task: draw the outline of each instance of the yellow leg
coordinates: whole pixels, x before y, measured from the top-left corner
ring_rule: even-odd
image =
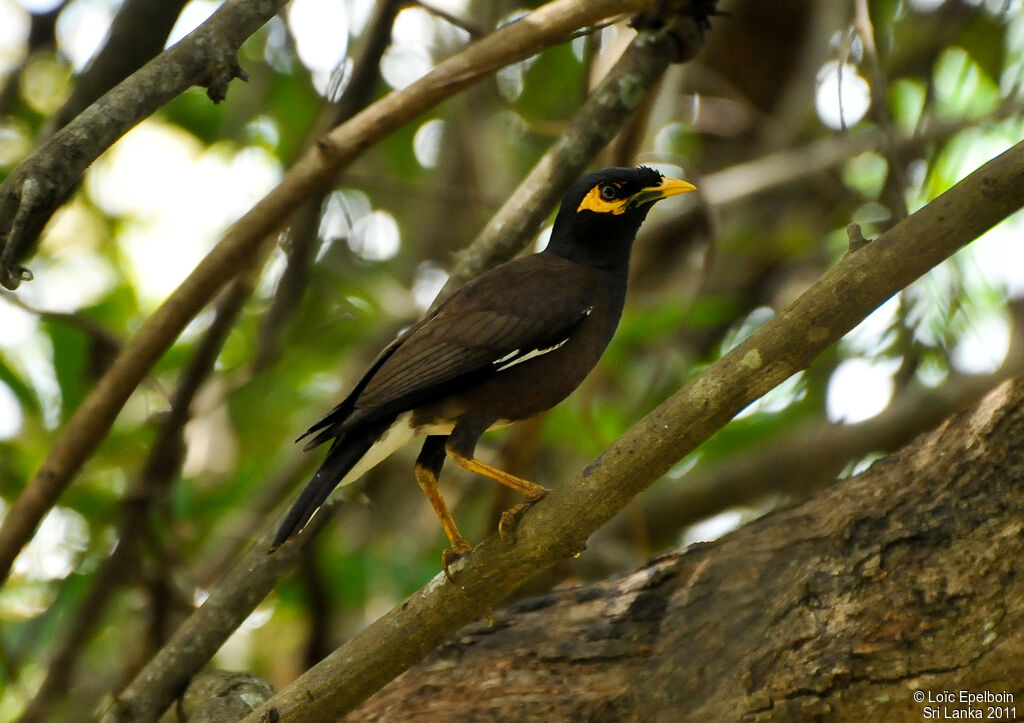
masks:
[[[514,490],[524,495],[527,501],[505,511],[501,516],[498,528],[499,534],[505,541],[511,541],[514,537],[514,531],[520,517],[530,505],[544,497],[550,490],[540,485],[513,475],[475,458],[461,455],[449,444],[445,447],[447,455],[457,464],[463,468],[489,478]]]
[[[457,464],[463,468],[489,478],[514,490],[524,495],[528,501],[534,502],[542,498],[550,491],[546,488],[536,483],[521,478],[506,472],[475,458],[463,456],[452,448],[450,444],[446,446],[446,454]]]
[[[431,503],[451,544],[451,548],[444,551],[442,558],[445,575],[453,582],[448,566],[461,555],[469,551],[471,547],[459,531],[456,524],[445,503],[439,489],[437,477],[433,470],[423,465],[416,463],[414,471],[417,482]]]

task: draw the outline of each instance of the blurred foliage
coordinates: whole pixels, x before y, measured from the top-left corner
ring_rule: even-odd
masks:
[[[892,182],[913,211],[1024,134],[1021,118],[1024,23],[1020,2],[948,0],[928,10],[912,2],[870,2],[882,75],[875,75],[845,3],[735,1],[713,25],[706,50],[694,63],[672,71],[630,129],[595,165],[653,163],[697,182],[781,150],[801,150],[825,138],[848,144],[877,129],[902,135],[824,170],[790,169],[783,185],[722,204],[662,203],[642,231],[626,315],[601,365],[572,398],[543,417],[537,435],[490,434],[482,444],[483,456],[517,464],[525,475],[553,485],[579,469],[634,422],[801,292],[846,250],[846,224],[856,220],[870,239],[898,220],[885,192]],[[321,454],[301,455],[291,441],[340,398],[380,347],[422,313],[439,284],[429,269],[445,269],[578,109],[596,67],[605,67],[633,31],[619,25],[553,48],[454,98],[370,149],[341,176],[320,228],[315,259],[300,304],[287,316],[267,366],[254,366],[287,259],[279,249],[267,265],[190,411],[182,469],[172,469],[170,492],[150,501],[139,563],[125,574],[81,658],[69,710],[90,710],[101,693],[115,687],[215,583],[234,554],[275,521]],[[129,270],[140,263],[177,281],[216,241],[226,224],[271,187],[272,179],[306,147],[327,93],[324,70],[304,67],[295,50],[305,37],[280,18],[245,44],[240,60],[251,81],[232,84],[227,101],[215,106],[196,88],[159,110],[154,119],[186,132],[199,149],[223,149],[182,162],[189,174],[167,179],[165,168],[141,158],[132,175],[94,169],[74,201],[81,212],[62,230],[52,223],[31,265],[38,280],[0,298],[0,511],[8,506],[42,462],[56,434],[111,360],[116,340],[129,338],[152,309],[149,289]],[[1024,288],[1017,217],[918,282],[805,372],[754,405],[701,448],[699,465],[755,454],[805,420],[824,419],[833,369],[848,358],[916,360],[911,374],[891,379],[892,393],[938,385],[957,371],[983,372],[1000,364],[1009,335],[1007,301]],[[192,323],[133,398],[0,591],[0,721],[14,717],[39,683],[118,534],[143,464],[167,416],[169,400],[215,315],[209,310]],[[367,475],[318,542],[313,563],[284,581],[222,652],[219,662],[287,681],[304,666],[312,619],[325,623],[328,650],[436,574],[445,537],[412,478],[412,445]],[[29,152],[76,79],[60,45],[29,48],[23,37],[1,79],[0,176],[9,173]],[[834,131],[815,116],[815,86],[827,61],[852,62],[868,85],[882,84],[887,104]],[[442,485],[466,534],[474,541],[491,532],[496,508],[508,502],[488,482],[448,469]],[[466,38],[415,7],[423,33],[412,49],[437,61]],[[103,180],[152,191],[145,207],[111,210],[89,191]],[[475,27],[491,27],[518,7],[508,3],[451,2],[455,14]],[[767,42],[797,48],[768,73],[754,61]],[[182,222],[173,235],[143,230],[156,204]],[[434,145],[416,157],[417,131],[431,118],[445,121]],[[642,538],[618,540],[624,558],[639,563],[649,552]],[[887,391],[865,387],[860,395],[884,410]],[[587,559],[558,571],[564,579],[596,567]],[[693,460],[683,463],[650,494],[678,481]],[[358,48],[361,29],[353,18],[348,62]],[[247,153],[255,148],[271,153],[276,166]],[[326,610],[309,594],[322,585]],[[747,179],[755,190],[763,182],[751,167]],[[773,28],[753,21],[768,11]],[[380,79],[376,98],[390,90]]]

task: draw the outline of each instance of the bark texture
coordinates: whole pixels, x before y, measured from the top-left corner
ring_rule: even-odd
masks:
[[[345,720],[805,720],[923,720],[926,705],[986,713],[990,703],[916,702],[915,693],[938,698],[945,692],[1012,693],[1017,718],[1024,716],[1024,529],[1024,378],[1003,383],[973,407],[852,479],[837,484],[807,502],[764,517],[723,538],[665,556],[625,578],[527,600],[497,615],[493,623],[475,623],[384,689]]]

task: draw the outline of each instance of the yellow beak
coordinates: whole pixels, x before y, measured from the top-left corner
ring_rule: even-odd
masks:
[[[696,187],[688,182],[667,177],[663,177],[659,185],[646,188],[633,195],[628,201],[629,207],[634,207],[654,202],[672,196],[695,191]]]
[[[695,186],[688,182],[667,177],[663,177],[662,181],[660,185],[650,190],[657,193],[659,198],[664,198],[697,190]]]

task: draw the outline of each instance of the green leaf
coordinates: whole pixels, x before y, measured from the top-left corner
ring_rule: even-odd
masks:
[[[1005,54],[1007,25],[994,15],[979,9],[979,11],[972,13],[972,20],[958,36],[957,41],[966,51],[971,58],[990,79],[998,79],[1002,74]]]
[[[902,78],[890,85],[888,96],[889,107],[895,121],[903,132],[909,134],[913,133],[917,126],[923,110],[926,97],[926,91],[924,83],[917,79]]]
[[[41,411],[38,399],[30,385],[21,379],[7,363],[5,359],[0,354],[0,381],[6,384],[11,390],[23,408],[23,412],[29,412],[40,415]]]
[[[43,321],[42,327],[50,339],[53,346],[54,369],[61,392],[61,415],[64,420],[77,408],[87,392],[88,384],[86,377],[89,350],[88,340],[85,333],[60,322]]]
[[[583,66],[573,53],[571,44],[564,44],[551,48],[540,54],[525,72],[523,92],[517,100],[516,105],[527,118],[548,120],[567,119],[575,112],[584,89]]]
[[[935,94],[939,111],[947,117],[954,118],[964,117],[979,118],[993,111],[1000,101],[999,89],[992,77],[962,48],[954,46],[943,51],[936,63],[934,74]]]

